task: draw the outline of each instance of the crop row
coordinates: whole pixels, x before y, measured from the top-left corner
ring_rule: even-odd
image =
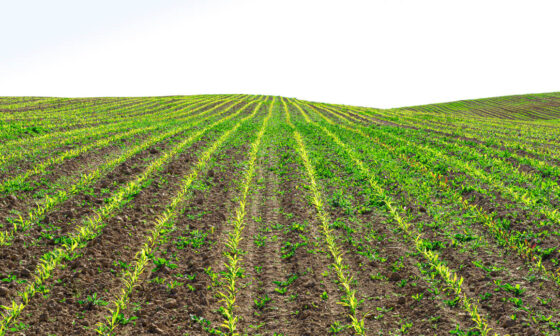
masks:
[[[560,285],[560,252],[557,247],[560,221],[560,174],[555,121],[542,121],[555,115],[557,95],[549,94],[386,110],[307,102],[290,98],[237,95],[85,100],[36,99],[8,99],[0,108],[8,111],[1,118],[14,126],[44,118],[44,133],[24,133],[4,128],[0,166],[6,173],[0,184],[0,210],[6,216],[0,235],[0,257],[7,262],[0,270],[1,335],[28,329],[52,331],[110,335],[142,333],[243,335],[356,334],[557,335],[560,331],[559,299],[556,294]],[[87,286],[88,276],[101,283]],[[510,108],[509,121],[499,122]],[[50,303],[61,312],[50,311]]]
[[[110,199],[106,204],[95,211],[95,214],[90,216],[84,220],[84,224],[76,228],[73,234],[71,234],[68,241],[41,257],[40,261],[35,271],[35,280],[28,284],[25,288],[19,295],[19,300],[13,299],[10,306],[8,306],[2,314],[2,321],[0,321],[0,335],[4,335],[10,324],[14,322],[31,299],[36,293],[41,291],[44,284],[50,278],[53,271],[66,259],[71,259],[76,250],[80,248],[90,240],[97,236],[104,225],[104,220],[115,212],[129,202],[131,196],[139,192],[142,188],[146,180],[155,172],[168,162],[176,155],[185,149],[209,129],[234,117],[242,112],[241,108],[235,112],[194,133],[182,141],[149,165],[135,180],[128,183],[120,188]]]

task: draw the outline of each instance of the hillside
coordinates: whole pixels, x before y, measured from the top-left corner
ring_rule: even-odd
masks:
[[[500,97],[388,109],[326,104],[276,96],[240,95],[74,98],[2,97],[0,103],[0,334],[51,335],[470,335],[560,335],[560,237],[560,92]]]

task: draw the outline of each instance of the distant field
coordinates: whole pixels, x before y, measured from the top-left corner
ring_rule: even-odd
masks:
[[[390,109],[381,109],[317,103],[282,97],[247,95],[214,95],[126,98],[83,98],[0,97],[0,334],[29,335],[451,335],[560,335],[560,93],[500,97]]]

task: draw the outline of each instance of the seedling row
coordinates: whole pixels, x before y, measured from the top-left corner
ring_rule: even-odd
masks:
[[[560,335],[560,254],[558,247],[560,216],[560,172],[558,111],[560,96],[553,94],[502,97],[386,110],[312,102],[282,97],[246,95],[213,95],[164,97],[72,99],[28,97],[0,98],[0,215],[0,335],[128,335],[133,334],[206,335]]]

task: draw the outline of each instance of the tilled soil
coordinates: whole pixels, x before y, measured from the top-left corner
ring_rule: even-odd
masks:
[[[454,298],[440,293],[439,286],[432,283],[430,279],[421,273],[417,265],[422,261],[408,245],[393,230],[393,225],[385,216],[372,210],[352,211],[368,205],[368,200],[363,196],[364,191],[357,187],[355,177],[347,174],[350,167],[344,168],[344,164],[337,158],[337,154],[330,148],[314,146],[310,141],[309,151],[325,153],[333,173],[341,180],[320,179],[331,218],[337,223],[334,227],[341,248],[345,251],[345,260],[348,265],[350,273],[355,275],[359,295],[364,299],[361,309],[362,315],[370,311],[370,316],[366,320],[366,327],[370,330],[391,330],[396,333],[409,321],[414,321],[407,330],[411,334],[430,334],[440,330],[452,330],[457,324],[469,328],[473,326],[469,318],[456,307],[446,306],[443,302]],[[343,209],[342,203],[348,204]]]
[[[301,168],[296,165],[293,156],[290,161],[285,157],[281,159],[281,153],[295,153],[292,147],[269,147],[265,156],[261,158],[257,178],[258,184],[251,200],[252,207],[247,221],[246,236],[242,249],[246,251],[245,262],[247,275],[244,284],[249,289],[240,295],[240,314],[243,318],[241,323],[242,329],[247,333],[294,335],[317,335],[327,329],[333,323],[346,320],[344,310],[336,303],[337,288],[333,283],[324,281],[324,272],[328,272],[329,258],[322,251],[319,241],[318,223],[313,211],[305,204],[306,194],[301,192],[302,180]],[[278,166],[280,160],[284,160],[285,173],[281,178],[273,168]],[[291,257],[285,243],[296,244],[306,244],[297,248]],[[294,230],[294,224],[302,225],[300,229]],[[296,279],[288,285],[278,284]],[[325,292],[327,297],[320,297]]]
[[[248,134],[238,134],[236,139],[241,145],[225,146],[224,150],[217,154],[217,162],[209,167],[207,171],[200,174],[200,181],[196,183],[193,191],[186,199],[187,205],[183,213],[175,220],[174,229],[168,234],[155,254],[155,258],[166,258],[173,261],[174,266],[158,268],[150,264],[150,269],[144,272],[140,285],[131,298],[134,308],[126,313],[137,318],[135,323],[127,324],[119,327],[118,332],[125,335],[153,333],[171,335],[182,335],[187,332],[199,333],[206,326],[206,322],[216,313],[210,307],[219,303],[211,287],[217,284],[209,278],[219,266],[227,225],[226,219],[235,203],[236,187],[235,182],[240,173],[239,166],[247,159],[248,145],[242,141],[247,138]],[[257,113],[256,120],[263,119]]]
[[[486,312],[494,325],[494,330],[503,330],[509,334],[524,335],[537,334],[548,329],[554,330],[544,320],[536,324],[534,319],[540,314],[544,316],[555,316],[554,308],[560,303],[557,297],[551,294],[555,292],[556,285],[550,280],[536,278],[530,281],[538,281],[539,286],[534,286],[529,282],[531,272],[524,264],[522,259],[512,253],[505,253],[494,245],[485,245],[479,247],[476,254],[459,251],[459,247],[454,248],[448,244],[444,249],[440,250],[441,255],[453,265],[461,265],[457,273],[465,279],[466,289],[471,295],[483,298],[481,306]],[[416,203],[414,197],[405,191],[406,186],[397,185],[390,188],[397,198],[407,200],[406,207],[415,218],[412,222],[416,225],[424,225],[423,237],[429,241],[446,241],[449,236],[460,235],[465,232],[464,228],[448,226],[439,231],[426,226],[435,219],[426,213],[422,203]],[[517,285],[521,286],[523,293],[515,294],[503,289],[506,284]],[[498,204],[490,210],[495,213],[509,214],[509,212]],[[475,267],[475,262],[488,268],[493,267],[497,269],[489,273],[484,272],[479,267]],[[482,209],[488,209],[489,202],[478,199],[472,204],[482,205]],[[485,236],[484,227],[471,226],[479,235]],[[520,310],[517,302],[523,302],[526,307],[534,307],[529,311]],[[439,199],[433,199],[432,204],[441,203]],[[544,298],[548,299],[546,305],[542,304]],[[448,179],[453,185],[453,177]],[[516,316],[515,320],[511,320],[511,316]],[[493,242],[492,237],[486,237]],[[525,217],[531,217],[528,213]],[[538,313],[533,309],[538,309]]]
[[[85,333],[87,329],[95,328],[97,311],[107,312],[103,305],[97,305],[86,301],[88,296],[97,295],[98,299],[110,301],[113,297],[108,291],[119,285],[119,276],[144,242],[137,237],[145,237],[152,226],[157,214],[163,210],[162,206],[172,198],[178,181],[189,169],[197,150],[203,144],[199,143],[189,152],[183,153],[160,173],[154,182],[142,190],[128,206],[116,216],[108,220],[101,234],[90,242],[81,252],[81,257],[69,263],[67,267],[56,272],[52,277],[58,279],[48,299],[36,300],[28,310],[31,319],[21,319],[25,322],[38,327],[27,330],[31,335],[34,331],[38,335],[53,334],[70,334]],[[42,315],[46,309],[58,313]],[[163,178],[167,183],[160,183]]]
[[[34,225],[32,229],[16,235],[12,245],[0,247],[0,260],[13,259],[25,255],[26,265],[20,264],[11,269],[9,261],[2,271],[6,274],[17,274],[24,279],[31,276],[28,271],[34,269],[39,256],[51,249],[57,242],[57,238],[63,237],[72,231],[74,227],[80,224],[83,218],[93,214],[96,208],[104,204],[106,198],[124,184],[136,179],[137,175],[151,162],[159,157],[164,150],[169,149],[180,136],[178,136],[158,144],[138,154],[121,164],[92,186],[95,195],[81,193],[69,199],[58,206],[41,221],[43,225]],[[48,236],[40,236],[44,229],[48,229]]]
[[[270,121],[261,143],[246,203],[238,250],[239,262],[233,311],[238,335],[354,335],[351,316],[362,320],[366,335],[477,335],[476,325],[461,301],[416,248],[412,237],[406,236],[347,154],[346,150],[332,141],[315,123],[331,128],[317,113],[352,127],[414,128],[419,136],[406,139],[441,149],[432,138],[433,132],[399,124],[399,119],[348,111],[341,115],[319,106],[315,111],[302,105],[312,124],[288,101],[289,111],[294,128],[286,120],[283,106],[276,97]],[[408,164],[423,154],[405,156],[388,154],[382,158],[394,162],[405,175],[385,184],[382,168],[376,177],[395,204],[395,208],[446,266],[461,278],[461,293],[474,304],[490,329],[500,335],[559,335],[560,284],[533,269],[519,253],[500,245],[483,224],[451,198],[451,192],[458,192],[480,211],[501,222],[510,222],[508,233],[539,235],[528,243],[552,250],[557,246],[557,229],[541,215],[495,192],[466,173],[445,169],[446,189]],[[268,96],[252,120],[245,123],[213,153],[181,201],[178,214],[164,228],[118,319],[114,335],[198,335],[227,334],[225,302],[226,274],[233,220],[238,214],[241,187],[251,146],[273,99]],[[99,232],[86,240],[69,259],[64,259],[7,329],[7,334],[30,335],[98,335],[97,325],[105,323],[124,287],[123,274],[134,267],[137,254],[145,245],[160,216],[179,191],[183,178],[193,171],[202,155],[222,134],[257,107],[257,103],[223,126],[211,128],[151,176],[141,189],[105,220]],[[66,238],[123,186],[137,179],[143,170],[186,137],[211,123],[207,121],[150,147],[100,177],[85,191],[74,194],[26,231],[17,233],[9,246],[0,247],[0,305],[9,306],[35,278],[35,267],[42,256],[63,244]],[[34,208],[39,197],[72,186],[76,177],[117,156],[149,135],[145,134],[94,150],[51,167],[47,173],[29,178],[33,188],[4,195],[0,200],[0,213],[5,225]],[[341,261],[358,302],[355,314],[343,302],[345,292],[333,266],[334,260],[327,245],[322,219],[316,211],[321,207],[327,213],[329,234],[342,254]],[[374,173],[385,161],[373,161],[368,143],[341,132],[340,139]],[[37,153],[36,161],[15,162],[0,178],[11,177],[53,155],[81,144],[76,143]],[[151,109],[132,111],[129,116],[143,118],[162,109],[170,113],[185,101],[179,96],[158,101]],[[322,204],[318,205],[294,133],[299,132],[313,168]],[[70,106],[81,100],[71,100],[41,104],[24,98],[20,113]],[[546,180],[559,181],[526,164],[507,158],[521,172],[531,172]],[[560,252],[554,250],[542,260],[548,270],[558,269]],[[441,132],[450,139],[474,148],[482,142]],[[142,99],[124,101],[120,107],[144,105]],[[557,208],[557,198],[550,198],[545,205]],[[94,120],[102,120],[103,113],[87,115]],[[215,100],[205,108],[209,109],[224,100]],[[457,159],[463,159],[459,153],[445,152]],[[480,243],[465,239],[475,235]],[[463,190],[464,185],[477,187]]]

